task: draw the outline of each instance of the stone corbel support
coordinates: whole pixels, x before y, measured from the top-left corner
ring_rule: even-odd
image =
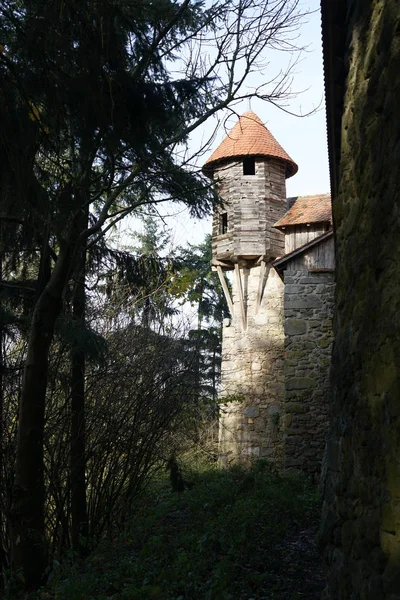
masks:
[[[256,299],[255,315],[257,314],[261,305],[262,300],[266,283],[266,278],[268,278],[269,268],[267,272],[267,261],[263,258],[260,262],[260,272],[258,288]]]
[[[224,274],[220,265],[216,266],[217,271],[224,294],[232,317],[234,316],[234,308],[233,303],[227,283]]]
[[[242,283],[240,272],[240,268],[238,263],[235,263],[235,271],[236,283],[239,297],[239,301],[241,314],[242,326],[244,332],[247,328],[247,319],[246,308],[244,300],[243,288]]]

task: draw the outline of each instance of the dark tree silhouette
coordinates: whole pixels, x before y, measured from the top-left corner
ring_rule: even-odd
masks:
[[[3,223],[11,218],[18,221],[22,232],[30,231],[39,266],[28,332],[28,346],[19,409],[16,472],[11,515],[13,569],[22,570],[27,590],[40,585],[47,566],[44,515],[44,468],[43,455],[44,423],[50,347],[70,280],[78,271],[83,251],[94,246],[114,224],[147,203],[156,203],[169,198],[186,204],[197,217],[210,212],[214,197],[200,175],[179,159],[179,151],[192,131],[221,109],[229,107],[237,98],[255,95],[276,103],[289,92],[290,80],[287,73],[250,93],[243,91],[247,75],[260,66],[264,47],[293,50],[293,34],[299,22],[298,0],[278,0],[273,3],[245,0],[212,3],[208,8],[197,2],[89,0],[3,0],[0,6],[0,18],[3,36],[0,48],[0,118],[1,194],[0,217]],[[90,219],[81,219],[87,211]]]

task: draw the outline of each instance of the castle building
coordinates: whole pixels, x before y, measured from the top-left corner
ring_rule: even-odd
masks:
[[[234,127],[204,165],[203,172],[213,180],[222,203],[214,211],[212,266],[218,273],[231,314],[224,322],[222,348],[222,377],[220,407],[219,459],[222,467],[234,463],[250,463],[253,459],[266,458],[285,468],[301,470],[313,476],[319,473],[328,423],[329,381],[334,283],[334,255],[330,199],[328,195],[292,198],[286,199],[286,178],[293,176],[299,169],[255,113],[249,111],[242,115]]]

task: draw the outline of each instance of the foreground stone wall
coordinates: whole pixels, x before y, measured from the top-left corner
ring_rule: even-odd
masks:
[[[337,59],[345,59],[349,69],[346,84],[345,107],[341,124],[342,130],[339,193],[333,204],[336,233],[337,271],[336,316],[334,322],[335,339],[332,368],[333,395],[332,424],[325,466],[324,505],[321,539],[327,566],[328,583],[324,598],[331,600],[400,600],[400,168],[400,76],[400,5],[398,0],[354,0],[347,2],[347,20],[345,24],[346,56]]]
[[[317,480],[320,476],[322,459],[325,446],[328,427],[328,414],[330,394],[330,366],[333,336],[332,327],[332,320],[334,301],[334,273],[299,271],[286,270],[284,276],[285,285],[284,302],[285,334],[285,370],[284,439],[284,468],[301,470]]]
[[[262,267],[254,267],[250,269],[241,268],[240,272],[244,292],[247,297],[247,327],[243,328],[240,306],[240,297],[236,277],[233,278],[232,290],[234,306],[234,317],[225,321],[223,331],[222,360],[222,379],[219,452],[221,466],[227,466],[232,463],[248,464],[255,458],[267,458],[280,464],[282,463],[282,404],[284,396],[284,379],[283,364],[284,343],[283,320],[283,282],[273,268],[267,269],[263,299],[257,312],[257,295]]]

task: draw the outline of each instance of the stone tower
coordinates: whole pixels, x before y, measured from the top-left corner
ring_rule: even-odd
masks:
[[[231,319],[225,319],[223,329],[221,411],[219,443],[220,464],[224,466],[233,463],[247,463],[256,458],[267,458],[276,462],[281,462],[283,452],[282,441],[281,407],[284,397],[284,379],[283,282],[271,264],[274,259],[284,254],[284,234],[272,226],[286,213],[286,192],[285,179],[297,173],[297,166],[278,143],[256,114],[247,111],[204,165],[203,172],[213,180],[223,204],[215,210],[213,222],[213,268],[218,271],[231,313]],[[231,287],[225,275],[232,271]]]

